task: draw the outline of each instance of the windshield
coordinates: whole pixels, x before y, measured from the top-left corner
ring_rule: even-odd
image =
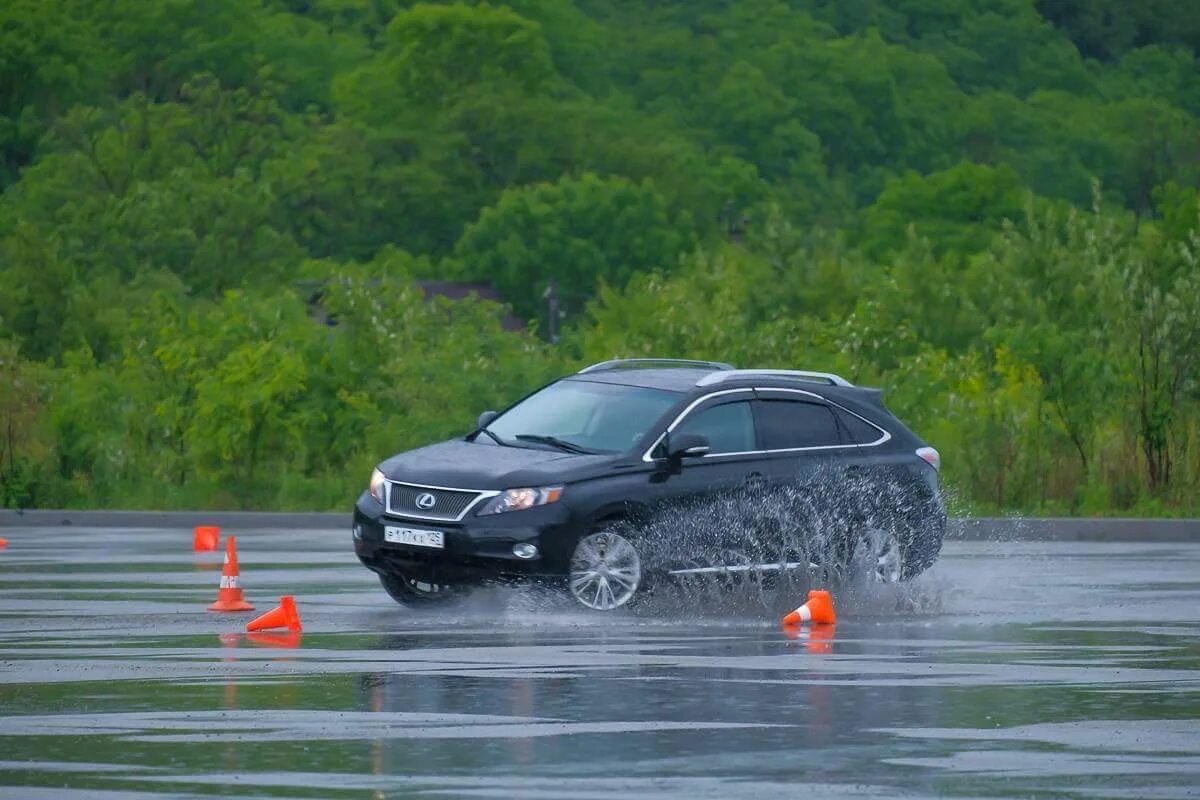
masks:
[[[678,399],[677,393],[662,390],[575,380],[568,380],[555,383],[530,396],[490,423],[486,429],[508,444],[543,447],[568,451],[625,452],[640,442],[651,427]]]

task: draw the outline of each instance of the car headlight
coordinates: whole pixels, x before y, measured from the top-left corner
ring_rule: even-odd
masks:
[[[372,497],[378,501],[381,505],[385,503],[385,477],[381,470],[376,468],[372,471],[369,483],[369,492]]]
[[[561,498],[563,491],[563,486],[509,489],[494,497],[479,511],[478,515],[497,514],[526,509],[556,502]]]

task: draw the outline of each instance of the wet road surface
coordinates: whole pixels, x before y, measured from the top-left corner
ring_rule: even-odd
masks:
[[[230,615],[204,612],[216,595],[221,555],[192,553],[190,530],[5,529],[9,547],[0,551],[0,796],[29,798],[342,797],[722,798],[731,797],[1200,797],[1200,543],[949,542],[935,569],[905,588],[854,586],[836,589],[837,627],[784,633],[775,613],[801,599],[739,592],[700,591],[668,605],[606,615],[582,611],[546,590],[488,589],[450,608],[415,612],[397,607],[353,558],[346,531],[237,530],[243,588],[258,612]],[[297,596],[304,635],[243,635],[245,620],[274,606],[284,592]]]

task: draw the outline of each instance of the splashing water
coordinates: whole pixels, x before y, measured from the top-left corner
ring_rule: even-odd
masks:
[[[495,623],[525,626],[580,627],[675,624],[681,621],[711,625],[777,624],[780,617],[803,602],[810,588],[824,588],[832,591],[839,612],[867,618],[938,614],[949,588],[936,579],[911,580],[937,560],[945,517],[940,497],[933,497],[925,486],[897,480],[894,473],[866,470],[849,477],[841,468],[812,471],[792,484],[763,489],[736,489],[661,508],[649,519],[618,521],[608,528],[635,543],[641,560],[643,582],[634,601],[612,612],[587,610],[558,585],[489,586],[456,604],[451,614],[464,621],[485,615]],[[891,540],[904,555],[891,574],[881,574],[879,544]],[[445,620],[444,609],[431,617]]]
[[[840,606],[857,613],[876,614],[926,612],[937,609],[939,593],[927,585],[907,582],[933,563],[940,548],[945,517],[941,502],[922,485],[896,479],[894,473],[866,470],[849,477],[840,468],[810,472],[802,482],[766,489],[738,489],[662,510],[647,521],[621,523],[616,530],[637,543],[647,584],[633,611],[639,615],[775,614],[796,607],[811,587],[833,589]]]

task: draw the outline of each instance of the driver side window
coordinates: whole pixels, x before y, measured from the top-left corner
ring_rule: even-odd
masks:
[[[754,422],[749,401],[738,401],[708,407],[687,417],[675,430],[675,434],[684,433],[699,434],[708,438],[711,454],[746,452],[756,450]]]

